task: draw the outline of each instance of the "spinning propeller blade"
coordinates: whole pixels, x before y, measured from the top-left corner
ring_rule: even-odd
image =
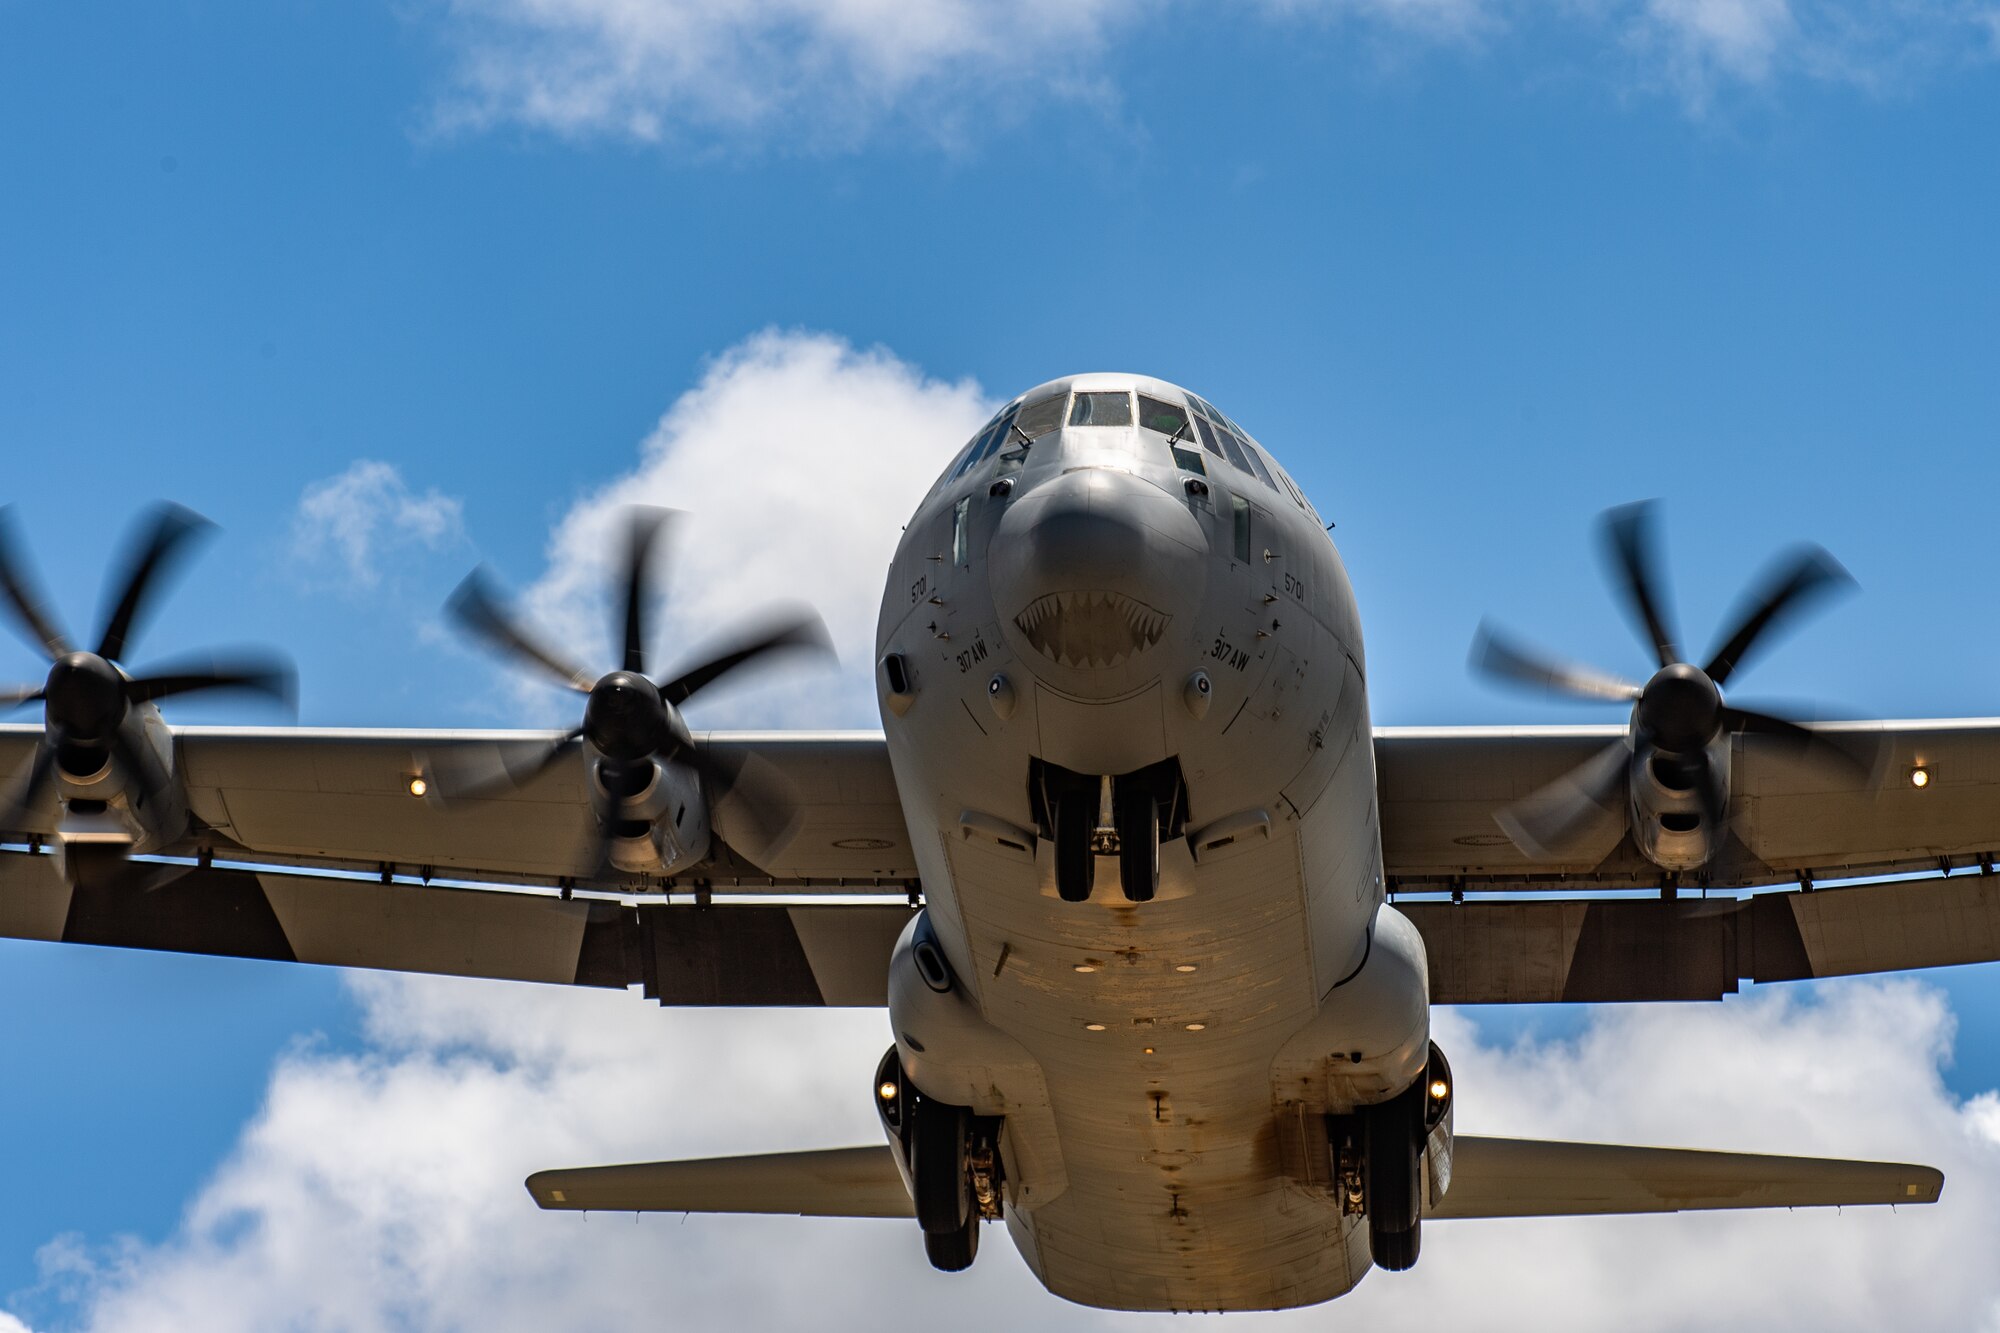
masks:
[[[1610,581],[1660,666],[1642,687],[1589,667],[1570,665],[1525,648],[1485,623],[1473,640],[1472,666],[1489,677],[1567,697],[1633,704],[1631,734],[1497,816],[1504,829],[1524,852],[1538,860],[1562,860],[1590,830],[1601,833],[1608,818],[1630,823],[1624,797],[1635,752],[1660,753],[1698,801],[1709,827],[1720,828],[1727,818],[1726,774],[1715,770],[1708,747],[1723,734],[1746,733],[1772,738],[1803,759],[1866,771],[1870,765],[1848,746],[1837,745],[1797,721],[1769,712],[1728,706],[1720,689],[1777,627],[1829,592],[1854,583],[1834,558],[1816,545],[1803,547],[1777,564],[1740,607],[1731,630],[1705,668],[1683,662],[1668,613],[1656,552],[1656,505],[1645,501],[1609,510],[1601,522]]]

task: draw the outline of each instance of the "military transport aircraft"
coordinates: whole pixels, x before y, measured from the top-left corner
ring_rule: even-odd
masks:
[[[1723,701],[1767,631],[1844,577],[1817,549],[1784,562],[1702,666],[1685,661],[1659,594],[1644,507],[1607,516],[1611,567],[1660,665],[1643,685],[1543,659],[1488,630],[1474,659],[1501,676],[1627,706],[1627,720],[1604,726],[1371,729],[1359,611],[1326,524],[1275,459],[1207,400],[1154,378],[1087,374],[1042,385],[1013,400],[955,456],[906,527],[882,596],[875,666],[882,733],[692,732],[681,711],[708,684],[745,664],[824,643],[813,617],[767,620],[674,675],[655,674],[646,621],[660,511],[635,511],[621,577],[621,658],[598,672],[538,638],[476,573],[452,601],[458,620],[494,647],[581,695],[579,724],[557,733],[168,727],[157,705],[196,688],[288,689],[279,661],[229,658],[145,673],[122,666],[137,620],[200,521],[170,506],[141,535],[94,650],[72,646],[14,552],[0,551],[6,602],[52,665],[8,700],[43,704],[45,722],[0,730],[0,932],[13,937],[590,986],[637,987],[663,1005],[885,1007],[892,1045],[855,1088],[877,1106],[887,1143],[747,1157],[544,1171],[527,1188],[544,1209],[762,1212],[913,1219],[936,1266],[964,1269],[987,1221],[999,1221],[1051,1292],[1096,1307],[1192,1311],[1293,1307],[1339,1296],[1375,1267],[1408,1269],[1425,1220],[1936,1201],[1943,1178],[1922,1166],[1453,1136],[1455,1085],[1429,1027],[1431,1004],[1718,999],[1739,985],[2000,958],[2000,918],[1987,879],[2000,836],[2000,721],[1799,723]]]

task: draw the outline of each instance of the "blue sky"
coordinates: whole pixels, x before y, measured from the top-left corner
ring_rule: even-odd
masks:
[[[588,577],[579,522],[602,497],[679,479],[720,523],[753,523],[785,478],[818,473],[826,526],[774,545],[760,591],[846,542],[844,522],[900,523],[882,496],[924,486],[985,403],[1060,373],[1125,368],[1181,381],[1219,403],[1279,455],[1330,519],[1361,595],[1378,723],[1596,720],[1602,713],[1500,694],[1467,678],[1464,652],[1482,614],[1621,672],[1643,662],[1598,575],[1589,525],[1605,505],[1659,495],[1687,637],[1703,641],[1760,562],[1793,540],[1824,541],[1863,585],[1744,673],[1744,697],[1806,699],[1877,717],[2000,712],[1984,497],[2000,479],[2000,291],[1990,127],[2000,123],[2000,21],[1977,5],[1778,1],[1307,0],[1211,10],[1116,0],[1057,7],[923,6],[891,20],[841,0],[755,13],[689,0],[635,7],[519,3],[0,5],[0,476],[66,618],[87,626],[121,525],[155,496],[188,502],[224,525],[136,656],[223,641],[280,643],[299,660],[303,722],[327,725],[541,724],[554,716],[441,631],[437,607],[464,570],[483,557],[554,613]],[[37,1327],[118,1326],[99,1296],[47,1284],[35,1252],[58,1233],[165,1247],[294,1060],[384,1059],[378,1004],[331,973],[0,947],[0,1047],[16,1089],[0,1113],[19,1205],[0,1216],[0,1298]],[[790,440],[706,437],[727,416],[682,396],[727,382],[759,335],[849,349],[822,382],[849,384],[876,348],[886,443],[831,446],[877,409],[866,394],[833,395],[842,419],[766,422]],[[2000,986],[1980,969],[1942,976],[1959,1034],[1943,1097],[2000,1086]],[[724,719],[868,725],[851,687],[794,700],[750,691]],[[1489,1039],[1595,1031],[1591,1014],[1492,1018]],[[318,493],[349,519],[346,545],[307,502]],[[29,652],[0,647],[0,679],[33,673]],[[1731,1147],[1728,1126],[1691,1124],[1686,1141]],[[190,706],[184,722],[269,716]],[[705,604],[691,591],[679,623],[698,635]]]

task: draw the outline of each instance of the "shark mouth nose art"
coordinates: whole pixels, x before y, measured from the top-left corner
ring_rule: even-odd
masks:
[[[1036,599],[1015,617],[1015,623],[1036,650],[1062,666],[1094,668],[1115,667],[1158,643],[1170,617],[1137,600],[1114,592],[1065,592],[1051,593]]]

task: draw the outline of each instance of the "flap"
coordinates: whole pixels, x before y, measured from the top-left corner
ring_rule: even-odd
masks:
[[[1920,969],[2000,960],[2000,879],[1982,874],[1959,874],[1810,891],[1769,892],[1743,898],[1691,899],[1559,899],[1399,902],[1396,907],[1415,924],[1427,942],[1432,1002],[1446,1004],[1714,1000],[1738,990],[1739,981],[1770,982]]]
[[[911,913],[903,904],[718,905],[656,904],[633,906],[602,899],[565,901],[554,895],[270,872],[132,863],[107,882],[71,887],[56,871],[52,856],[0,852],[0,936],[423,973],[606,987],[642,986],[646,995],[670,1006],[884,1006],[890,954]]]

